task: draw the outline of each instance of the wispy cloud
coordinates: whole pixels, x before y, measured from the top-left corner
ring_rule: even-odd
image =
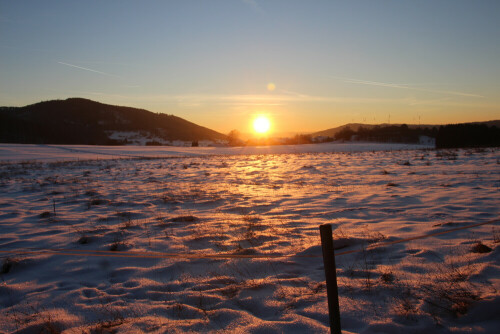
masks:
[[[485,97],[481,95],[463,92],[445,90],[425,89],[427,88],[414,87],[417,85],[407,84],[403,84],[389,83],[373,81],[361,80],[349,78],[341,78],[347,83],[359,84],[392,88],[413,90],[420,91],[458,96],[478,98],[482,98]]]
[[[241,0],[250,7],[256,12],[262,15],[266,13],[260,5],[254,0]]]
[[[164,96],[165,98],[184,102],[185,101],[195,101],[208,103],[225,104],[236,104],[240,105],[244,104],[253,105],[272,105],[281,104],[287,102],[325,102],[332,101],[332,98],[319,96],[283,94],[280,95],[276,94],[235,94],[231,95],[217,94],[212,95],[204,94],[195,94],[193,95]]]
[[[157,103],[174,103],[180,106],[202,107],[209,105],[242,106],[269,107],[281,105],[288,105],[298,103],[306,103],[355,104],[367,104],[374,105],[378,104],[387,105],[426,106],[442,107],[446,106],[459,107],[492,107],[489,103],[468,102],[464,101],[457,101],[449,97],[444,97],[437,99],[396,98],[380,98],[352,96],[351,97],[341,96],[316,96],[286,91],[281,91],[284,93],[279,95],[273,94],[238,94],[233,95],[213,94],[163,95],[156,95],[144,97],[147,102],[155,101]]]
[[[148,101],[154,101],[158,103],[175,103],[180,106],[196,106],[217,105],[240,106],[252,106],[267,107],[297,103],[344,103],[348,104],[353,103],[408,103],[408,99],[372,98],[349,97],[327,96],[316,96],[286,91],[281,94],[197,94],[175,95],[158,95],[143,97]]]
[[[123,78],[120,76],[104,72],[92,69],[85,67],[78,66],[76,65],[58,61],[57,63],[63,65],[79,69],[92,72],[103,75],[108,76],[119,78]]]
[[[171,105],[175,105],[181,108],[205,108],[209,106],[217,106],[217,111],[224,107],[251,108],[267,108],[272,109],[273,106],[288,105],[292,105],[295,103],[325,103],[349,105],[350,104],[389,105],[439,107],[460,107],[491,108],[496,107],[496,104],[461,101],[457,101],[449,97],[445,97],[437,99],[395,98],[366,98],[362,97],[320,96],[314,96],[292,92],[287,92],[280,95],[271,94],[251,95],[238,94],[234,95],[228,94],[194,94],[178,95],[156,94],[128,94],[124,95],[120,94],[94,91],[67,91],[71,96],[80,95],[91,98],[96,97],[107,103],[149,108],[154,105],[154,110],[163,111],[166,106]]]
[[[360,84],[387,87],[396,88],[409,89],[409,85],[405,84],[401,84],[387,83],[371,81],[353,79],[345,78],[345,82],[348,83]]]

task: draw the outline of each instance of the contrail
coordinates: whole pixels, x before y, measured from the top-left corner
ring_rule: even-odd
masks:
[[[56,62],[59,64],[65,65],[71,67],[77,68],[79,69],[88,71],[104,75],[118,78],[122,78],[122,77],[112,74],[96,70],[75,65],[67,63],[61,62]]]
[[[381,82],[370,81],[353,79],[346,79],[345,82],[350,83],[360,84],[377,86],[388,87],[396,88],[409,89],[408,85],[402,84],[385,83]]]
[[[344,78],[345,82],[349,83],[367,85],[386,87],[403,89],[407,89],[428,92],[445,94],[452,95],[479,98],[483,98],[484,96],[476,94],[462,92],[450,91],[440,90],[436,90],[421,88],[413,87],[408,84],[401,84],[387,83],[372,81],[360,80],[356,79]]]

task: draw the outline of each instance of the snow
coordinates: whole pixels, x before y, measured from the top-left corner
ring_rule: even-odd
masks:
[[[110,139],[122,141],[126,140],[132,145],[142,145],[142,146],[146,145],[146,142],[155,141],[167,145],[169,141],[167,141],[162,138],[154,136],[148,132],[142,131],[144,132],[136,131],[107,131],[108,138]]]
[[[498,149],[439,151],[393,144],[337,143],[293,146],[212,148],[34,145],[0,144],[0,306],[0,332],[119,332],[179,333],[184,332],[257,333],[327,333],[329,329],[325,286],[318,225],[330,223],[334,232],[342,327],[344,333],[496,333],[499,327],[500,285],[500,229],[498,221],[468,229],[455,230],[459,227],[494,221],[499,217],[500,155]],[[443,231],[451,232],[399,243],[390,242]],[[484,253],[472,252],[479,241],[492,250]]]
[[[192,141],[173,140],[173,141],[163,139],[162,137],[156,136],[147,131],[106,131],[109,139],[121,141],[126,141],[128,145],[133,145],[144,146],[149,143],[154,142],[158,143],[162,145],[170,146],[191,147],[192,145]],[[220,143],[209,140],[200,140],[198,142],[199,146],[220,146]]]
[[[239,147],[184,147],[186,143],[180,142],[173,146],[103,146],[81,145],[35,145],[13,144],[0,144],[0,161],[26,161],[30,160],[45,161],[58,161],[127,158],[147,157],[151,158],[193,156],[216,155],[242,155],[300,153],[331,152],[387,151],[392,150],[401,150],[434,148],[433,145],[402,144],[394,143],[389,144],[371,143],[333,143],[298,145],[263,146]],[[203,141],[199,143],[208,144]]]

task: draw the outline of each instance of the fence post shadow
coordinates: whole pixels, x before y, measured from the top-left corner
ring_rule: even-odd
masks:
[[[336,334],[341,334],[340,312],[339,307],[338,289],[336,271],[335,257],[333,245],[332,229],[330,224],[324,224],[319,226],[321,239],[323,259],[326,279],[327,293],[330,327],[331,333]]]

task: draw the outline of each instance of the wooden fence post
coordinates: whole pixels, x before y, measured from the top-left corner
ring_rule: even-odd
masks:
[[[336,334],[341,334],[340,312],[339,307],[338,288],[337,283],[335,259],[332,235],[332,229],[330,224],[324,224],[320,226],[320,230],[322,249],[324,265],[326,280],[329,315],[331,333]]]

